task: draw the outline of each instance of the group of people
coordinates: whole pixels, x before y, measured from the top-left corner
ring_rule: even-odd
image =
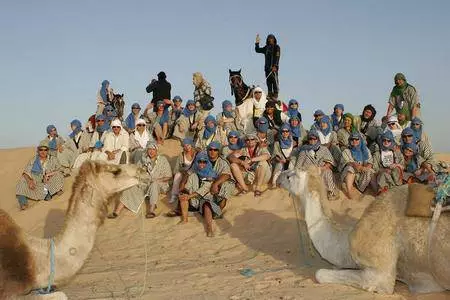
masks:
[[[137,103],[131,104],[131,113],[122,121],[111,104],[112,89],[108,81],[103,81],[97,95],[97,113],[84,125],[77,119],[70,123],[72,131],[67,139],[62,138],[53,124],[47,127],[47,134],[38,146],[36,154],[27,165],[17,186],[16,195],[21,209],[27,209],[28,199],[49,200],[62,192],[65,176],[70,176],[87,160],[98,160],[113,164],[135,164],[147,170],[146,182],[124,191],[119,202],[108,217],[114,219],[126,208],[136,213],[145,202],[146,218],[154,218],[160,194],[169,194],[169,203],[174,207],[166,216],[180,216],[182,224],[188,222],[189,211],[199,211],[204,217],[208,237],[213,235],[212,219],[220,217],[231,196],[252,192],[257,198],[268,188],[277,188],[277,179],[282,171],[292,169],[306,169],[312,166],[319,167],[330,200],[337,199],[340,186],[350,200],[371,187],[378,196],[394,186],[415,182],[427,183],[435,181],[437,174],[446,172],[445,165],[435,160],[431,146],[420,117],[420,101],[416,90],[400,72],[394,76],[395,85],[389,97],[387,112],[380,121],[376,119],[377,113],[373,105],[366,105],[360,115],[345,113],[344,104],[336,104],[330,115],[319,109],[314,112],[314,123],[308,130],[304,127],[298,101],[292,98],[285,109],[279,105],[277,83],[271,82],[272,93],[268,98],[263,89],[257,86],[241,106],[250,104],[253,108],[250,115],[242,115],[230,100],[223,101],[220,112],[216,116],[210,115],[215,101],[211,94],[211,86],[200,72],[193,73],[194,98],[184,104],[180,96],[171,97],[171,86],[163,71],[147,86],[146,91],[152,94],[152,99],[144,109]],[[183,149],[172,169],[168,159],[158,151],[167,138],[179,140]],[[275,36],[268,36],[267,45],[272,45],[270,55],[279,59]],[[277,77],[277,59],[275,68],[266,69],[267,75]],[[257,37],[256,51],[267,53],[267,49],[262,51]]]

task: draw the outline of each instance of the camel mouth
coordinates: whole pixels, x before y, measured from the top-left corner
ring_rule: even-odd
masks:
[[[287,170],[287,171],[282,172],[277,179],[276,182],[277,187],[281,187],[287,189],[290,177],[295,175],[295,171],[291,170]]]

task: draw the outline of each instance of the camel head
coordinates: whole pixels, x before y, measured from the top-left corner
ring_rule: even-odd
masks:
[[[289,170],[282,172],[279,176],[277,180],[277,185],[289,191],[293,196],[299,197],[305,190],[307,182],[307,172],[297,169],[295,170]]]

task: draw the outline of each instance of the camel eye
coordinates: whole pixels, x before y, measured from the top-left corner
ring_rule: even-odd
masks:
[[[118,169],[115,169],[112,173],[116,176],[120,174],[122,170],[121,168],[116,168]]]

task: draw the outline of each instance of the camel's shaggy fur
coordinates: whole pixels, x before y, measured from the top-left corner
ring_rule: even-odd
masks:
[[[96,231],[105,219],[108,203],[121,191],[139,183],[142,171],[134,166],[119,166],[97,162],[88,161],[83,164],[72,188],[72,194],[69,201],[64,228],[53,240],[55,241],[55,269],[54,284],[59,285],[67,281],[80,269],[87,258],[94,244]],[[49,250],[50,244],[49,240],[32,237],[25,234],[4,211],[0,210],[0,299],[13,298],[21,294],[27,293],[31,290],[44,287],[48,284],[50,255]],[[61,293],[57,297],[65,298],[65,294]]]
[[[322,269],[317,271],[316,278],[320,283],[337,283],[350,285],[371,291],[382,293],[393,293],[396,279],[405,282],[412,292],[424,293],[441,291],[450,289],[450,262],[447,258],[450,254],[450,216],[446,214],[441,215],[432,237],[430,247],[428,243],[429,226],[431,219],[405,216],[408,193],[408,186],[401,186],[393,189],[383,196],[376,199],[369,205],[356,225],[348,229],[339,230],[329,220],[330,213],[327,208],[327,200],[317,171],[303,171],[298,170],[282,172],[278,180],[279,184],[290,191],[301,203],[305,212],[305,219],[311,239],[321,256],[340,268],[349,268],[345,270],[334,270]]]

